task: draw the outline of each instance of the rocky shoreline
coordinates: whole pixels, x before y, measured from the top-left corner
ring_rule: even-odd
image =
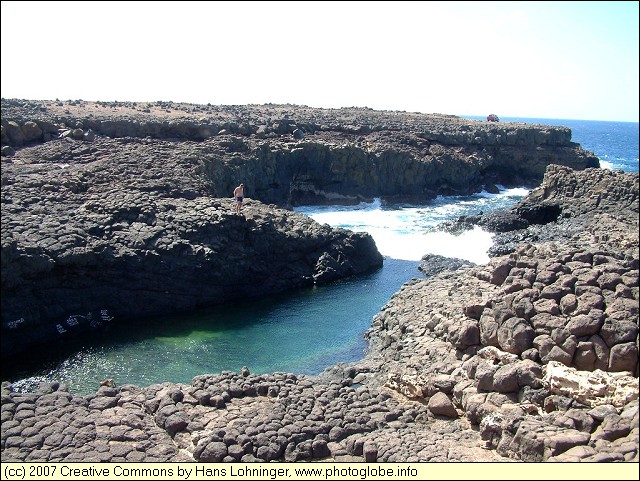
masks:
[[[550,162],[581,169],[600,165],[596,157],[571,141],[571,131],[563,127],[474,121],[451,116],[352,109],[315,109],[299,106],[208,106],[164,102],[144,104],[2,99],[2,357],[14,355],[42,342],[63,342],[66,337],[114,323],[171,312],[184,312],[248,297],[261,296],[358,274],[380,267],[383,261],[370,236],[328,229],[284,208],[301,203],[352,203],[378,196],[387,202],[410,199],[427,200],[441,194],[463,194],[493,188],[495,183],[538,184]],[[248,202],[243,216],[234,216],[229,197],[239,182],[245,183]]]
[[[374,110],[363,108],[324,109],[290,105],[213,106],[166,102],[142,103],[66,101],[32,101],[2,98],[2,153],[8,158],[32,145],[64,140],[84,146],[40,153],[50,160],[78,155],[78,150],[100,151],[101,157],[116,156],[123,147],[116,139],[128,139],[125,154],[149,158],[194,160],[206,176],[208,195],[225,198],[241,178],[253,197],[267,204],[274,203],[282,206],[321,203],[355,203],[377,197],[391,201],[415,200],[422,201],[441,195],[464,195],[498,183],[509,186],[539,185],[547,165],[553,163],[579,169],[600,166],[597,157],[571,141],[571,130],[567,127],[478,121],[447,115]],[[91,148],[92,142],[106,138],[113,139],[103,149]]]
[[[511,239],[502,246],[511,253],[493,258],[487,266],[465,267],[405,284],[373,320],[368,336],[370,351],[364,361],[352,367],[360,383],[364,377],[455,418],[461,414],[478,427],[481,437],[502,456],[525,461],[638,461],[638,175],[588,169],[582,172],[550,165],[545,181],[511,212],[525,211],[532,206],[559,205],[566,218],[512,232],[519,243]],[[607,191],[612,199],[589,202]]]
[[[367,333],[369,348],[362,362],[336,365],[319,376],[297,376],[287,373],[255,375],[244,369],[238,373],[202,374],[189,385],[165,383],[146,387],[103,385],[92,395],[74,395],[56,383],[44,385],[35,393],[17,393],[7,381],[2,384],[1,461],[127,462],[176,461],[192,462],[327,461],[407,462],[608,461],[638,462],[638,175],[589,168],[578,170],[548,163],[541,185],[509,212],[460,220],[451,229],[479,223],[501,231],[494,258],[484,267],[425,258],[423,270],[429,277],[405,284],[375,316]],[[3,158],[3,290],[5,279],[5,168],[32,164],[28,147]],[[31,148],[60,149],[61,142],[50,139]],[[342,248],[352,242],[347,233],[328,233],[342,239]],[[66,147],[58,155],[56,163],[70,160]],[[256,201],[254,217],[266,215],[261,204]],[[173,202],[186,202],[183,189]],[[295,245],[309,241],[301,234]],[[327,258],[324,266],[336,265]]]

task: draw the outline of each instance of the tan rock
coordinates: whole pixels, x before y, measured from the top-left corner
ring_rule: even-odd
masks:
[[[638,398],[639,388],[639,380],[627,372],[618,372],[610,373],[597,369],[593,372],[581,371],[566,366],[556,361],[551,361],[544,368],[543,384],[550,392],[570,397],[583,404],[592,407],[609,404],[619,408]]]

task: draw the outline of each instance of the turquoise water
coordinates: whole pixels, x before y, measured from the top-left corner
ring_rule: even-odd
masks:
[[[366,345],[363,335],[373,318],[404,282],[421,275],[417,268],[422,254],[431,253],[463,258],[480,264],[487,261],[486,251],[491,244],[491,235],[478,230],[454,237],[434,229],[440,222],[464,215],[511,206],[527,194],[525,189],[510,189],[497,195],[484,193],[461,197],[440,197],[422,205],[382,206],[379,201],[349,207],[341,206],[303,207],[298,210],[321,222],[371,234],[385,257],[384,266],[374,273],[334,284],[202,311],[186,316],[141,320],[134,326],[112,324],[107,331],[67,342],[64,348],[57,346],[2,364],[2,379],[12,381],[23,390],[31,390],[41,382],[57,380],[68,385],[72,392],[94,393],[102,379],[113,378],[118,385],[129,384],[146,385],[163,382],[190,383],[193,376],[227,370],[238,372],[245,365],[254,373],[282,371],[304,374],[315,374],[338,362],[350,362],[362,358]],[[605,167],[638,172],[638,123],[513,118],[504,120],[567,126],[572,129],[574,141],[597,154]]]
[[[420,277],[416,262],[386,259],[383,268],[371,274],[335,283],[239,304],[204,310],[188,316],[142,320],[134,326],[112,324],[107,331],[84,338],[69,341],[63,352],[59,347],[39,351],[39,357],[20,358],[3,364],[3,380],[12,380],[23,390],[33,390],[40,382],[57,380],[68,385],[71,392],[94,393],[102,380],[112,378],[118,385],[127,384],[146,385],[168,381],[188,384],[197,375],[227,370],[237,372],[245,365],[254,373],[282,371],[303,374],[314,374],[338,362],[349,362],[362,358],[366,345],[362,334],[370,325],[372,318],[402,284],[413,277]]]

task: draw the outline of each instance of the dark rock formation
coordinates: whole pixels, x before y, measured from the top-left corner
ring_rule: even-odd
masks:
[[[42,385],[37,393],[20,393],[9,382],[2,385],[1,461],[128,462],[196,461],[207,462],[307,461],[316,460],[412,462],[493,462],[514,460],[579,462],[638,461],[638,234],[637,207],[630,205],[630,212],[603,213],[596,210],[570,218],[586,229],[560,241],[524,242],[510,255],[498,257],[485,266],[453,266],[405,284],[372,321],[368,354],[361,362],[337,365],[316,377],[280,373],[253,375],[248,371],[197,376],[189,386],[167,383],[145,387],[103,385],[92,396],[73,395],[57,383]],[[612,189],[635,176],[613,176]],[[576,178],[581,184],[594,178],[586,171]],[[594,376],[581,384],[580,375]],[[562,174],[551,168],[548,177]],[[549,177],[544,185],[557,184]]]
[[[8,100],[2,99],[2,144],[15,149],[61,137],[78,142],[89,142],[99,137],[153,139],[166,156],[197,159],[209,179],[210,195],[225,198],[241,178],[253,197],[265,203],[292,205],[323,203],[355,203],[373,198],[424,201],[440,194],[466,194],[480,191],[484,185],[539,185],[547,165],[554,163],[578,169],[599,166],[598,158],[571,141],[571,129],[538,125],[475,121],[452,116],[356,109],[317,109],[292,105],[220,106],[165,103],[67,102]],[[139,142],[130,144],[131,155],[137,155]]]
[[[471,266],[476,265],[469,261],[461,259],[441,256],[442,255],[428,254],[422,257],[418,270],[422,272],[427,277],[435,275],[445,271],[452,270],[454,271],[464,266]]]
[[[529,195],[519,203],[509,209],[471,216],[463,216],[456,220],[443,224],[440,228],[455,232],[479,225],[488,231],[497,233],[490,254],[501,255],[512,253],[519,242],[569,239],[589,227],[597,217],[606,216],[630,225],[637,221],[638,205],[638,175],[604,169],[587,169],[579,172],[562,166],[550,165],[541,185],[531,191]]]
[[[172,312],[183,312],[206,306],[318,284],[370,271],[382,265],[382,258],[370,236],[318,224],[305,216],[248,198],[240,215],[235,215],[230,190],[226,198],[211,197],[211,184],[197,156],[182,155],[176,143],[145,139],[100,137],[89,143],[64,138],[21,148],[2,168],[2,356],[13,354],[37,342],[56,342],[70,334],[109,323]]]
[[[12,179],[3,188],[2,231],[2,354],[11,354],[39,341],[57,341],[60,337],[111,321],[121,321],[171,312],[183,312],[206,306],[323,283],[369,271],[382,265],[382,259],[371,236],[321,225],[307,217],[251,200],[245,203],[242,216],[233,213],[234,205],[231,199],[168,197],[139,189],[135,180],[119,179],[104,172],[96,174],[90,166],[68,166],[64,172],[53,176],[52,170],[61,167],[50,165],[41,168],[48,175],[39,175],[37,167],[12,164],[3,169],[3,179]],[[77,183],[93,175],[102,175],[107,183],[102,186],[89,181],[86,190],[74,191]],[[166,175],[162,181],[177,186]],[[33,213],[28,216],[22,215],[26,209]],[[134,177],[142,174],[127,170]]]
[[[511,239],[501,247],[507,252],[483,266],[465,266],[426,257],[424,271],[429,277],[407,282],[375,316],[367,333],[369,348],[363,361],[338,365],[315,377],[278,373],[256,376],[247,371],[197,376],[189,386],[166,383],[147,387],[103,385],[90,396],[72,395],[57,383],[42,385],[37,393],[20,393],[9,383],[2,383],[1,461],[204,461],[242,462],[319,460],[412,462],[431,461],[638,461],[638,285],[638,175],[592,169],[582,171],[550,166],[541,187],[496,221]],[[336,272],[355,273],[377,264],[379,257],[369,238],[317,225],[303,217],[250,199],[243,217],[230,215],[232,199],[214,199],[215,171],[188,150],[219,141],[152,140],[131,136],[107,139],[101,125],[92,125],[95,140],[84,140],[86,125],[76,125],[65,138],[43,142],[47,126],[34,121],[44,137],[24,147],[39,131],[21,120],[6,123],[3,109],[3,136],[16,145],[12,158],[3,158],[2,203],[3,317],[6,300],[4,289],[36,298],[35,280],[61,274],[55,293],[73,299],[73,290],[83,288],[78,276],[94,277],[124,296],[122,282],[146,280],[140,269],[163,274],[175,291],[191,282],[188,275],[168,279],[189,270],[227,295],[215,271],[236,275],[235,262],[244,263],[239,271],[254,270],[266,289],[280,289],[287,275],[268,276],[261,254],[276,258],[282,242],[296,271],[287,285],[333,279]],[[291,134],[294,128],[304,129],[304,143],[317,134],[313,149],[324,149],[337,130],[281,115],[278,122],[266,122],[254,131],[255,122],[215,124],[244,137],[228,137],[233,152],[245,152],[242,146]],[[351,127],[340,126],[340,132],[361,136],[371,133],[398,139],[415,134],[401,127],[408,118],[428,119],[411,113],[396,121],[393,113],[374,114],[361,109],[338,111],[350,115]],[[431,149],[467,156],[466,132],[456,118],[439,117],[454,126],[428,140]],[[176,123],[157,126],[126,121],[107,125],[116,133],[138,128],[190,138],[203,124]],[[551,152],[577,153],[576,147],[554,136],[563,130],[552,129],[545,141]],[[235,157],[221,155],[219,164],[236,173],[256,156]],[[50,104],[10,102],[33,119]],[[214,110],[231,118],[250,118],[251,109],[231,107]],[[496,128],[537,138],[536,129],[520,131],[501,122]],[[528,144],[521,141],[508,154],[522,160]],[[83,268],[95,255],[104,274]],[[81,101],[63,106],[72,114],[88,107]],[[358,242],[370,253],[362,260],[352,253]],[[335,188],[313,192],[355,195],[351,190]],[[175,114],[174,104],[157,104],[153,108]],[[233,263],[214,255],[221,249],[229,249]],[[385,118],[385,130],[362,120]],[[5,322],[7,331],[20,329],[24,321]],[[200,287],[196,298],[208,300],[209,287]],[[120,105],[104,104],[100,108],[117,110]],[[478,223],[484,215],[461,221]],[[254,255],[244,262],[249,247]],[[314,111],[318,120],[325,111]]]
[[[442,193],[466,193],[479,190],[485,182],[536,182],[550,160],[582,169],[599,161],[570,140],[570,129],[470,121],[455,117],[353,109],[330,110],[288,106],[211,107],[166,103],[156,104],[25,101],[2,99],[2,203],[2,355],[17,352],[37,341],[50,340],[108,322],[171,312],[179,312],[249,296],[262,295],[357,274],[381,265],[382,260],[369,236],[328,229],[298,215],[262,203],[285,204],[351,202],[372,197],[426,199]],[[227,200],[239,180],[245,184],[249,200],[243,217],[232,216]]]

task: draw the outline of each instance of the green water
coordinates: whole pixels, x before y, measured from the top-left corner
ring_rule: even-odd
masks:
[[[202,311],[188,316],[147,319],[121,325],[113,324],[106,331],[66,342],[64,349],[58,346],[32,352],[28,355],[2,364],[2,379],[11,381],[22,390],[32,390],[41,382],[59,381],[69,386],[70,391],[87,394],[95,392],[101,380],[112,378],[117,385],[134,384],[143,386],[166,381],[189,384],[194,376],[227,370],[238,372],[244,365],[256,374],[282,371],[303,374],[316,374],[338,362],[351,362],[362,358],[366,347],[363,333],[371,324],[372,318],[405,281],[422,276],[417,269],[419,262],[386,259],[382,268],[374,273],[324,286],[305,289],[290,293]]]

